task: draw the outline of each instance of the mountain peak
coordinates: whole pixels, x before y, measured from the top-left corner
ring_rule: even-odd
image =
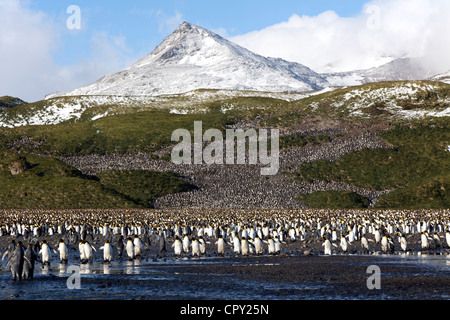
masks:
[[[297,92],[321,89],[328,84],[323,77],[303,65],[279,59],[266,58],[250,51],[212,32],[184,21],[180,26],[148,55],[124,70],[106,76],[92,84],[68,93],[52,95],[46,98],[58,96],[99,95],[132,96],[174,94],[183,93],[198,89],[214,89],[280,92]]]

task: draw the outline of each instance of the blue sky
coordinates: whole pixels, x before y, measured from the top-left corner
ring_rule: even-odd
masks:
[[[177,24],[181,21],[186,21],[229,36],[238,35],[261,29],[288,19],[294,14],[314,16],[328,10],[332,10],[344,17],[354,15],[361,11],[366,0],[351,0],[347,1],[325,0],[318,1],[304,0],[287,0],[275,1],[271,0],[257,1],[240,0],[214,1],[208,0],[146,1],[137,0],[115,1],[98,0],[94,1],[84,0],[32,0],[30,4],[30,8],[44,12],[59,23],[62,44],[53,54],[58,63],[70,63],[87,57],[91,54],[89,42],[95,34],[106,33],[112,36],[125,38],[131,56],[148,53],[173,31]],[[73,4],[79,6],[81,10],[82,27],[80,31],[70,31],[65,28],[66,19],[71,15],[66,12],[68,7]]]
[[[121,70],[148,54],[182,22],[186,21],[218,33],[236,43],[262,55],[276,57],[301,63],[319,72],[344,71],[369,68],[399,57],[426,57],[432,69],[442,72],[450,70],[450,42],[446,40],[450,31],[450,0],[259,0],[196,0],[147,1],[137,0],[117,1],[91,0],[0,0],[0,96],[7,95],[16,96],[31,102],[42,99],[48,94],[58,91],[68,91],[92,83],[106,74]],[[81,11],[81,29],[70,31],[65,23],[70,16],[66,11],[70,5],[77,5]]]

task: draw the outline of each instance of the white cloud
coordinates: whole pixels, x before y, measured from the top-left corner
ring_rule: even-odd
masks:
[[[65,91],[74,89],[94,81],[108,73],[119,70],[132,62],[130,58],[130,51],[127,47],[126,40],[123,36],[112,36],[104,32],[92,33],[90,45],[87,49],[92,55],[71,65],[62,66],[55,62],[54,54],[62,45],[61,35],[66,25],[54,20],[43,12],[29,9],[26,2],[19,0],[0,0],[0,96],[7,95],[15,96],[30,102],[43,99],[45,95],[57,91]]]
[[[158,22],[159,29],[158,32],[162,34],[168,34],[173,32],[183,21],[183,16],[180,12],[176,11],[174,15],[170,16],[166,14],[161,10],[156,11],[156,15]]]
[[[407,56],[414,57],[425,56],[432,71],[441,72],[450,68],[450,43],[447,39],[450,32],[450,20],[447,15],[450,10],[450,0],[375,0],[367,3],[361,13],[354,17],[347,18],[341,17],[333,11],[328,11],[315,16],[301,16],[294,14],[286,21],[273,25],[261,30],[238,36],[232,37],[231,40],[251,50],[266,56],[280,57],[292,61],[296,61],[308,66],[317,71],[324,72],[331,70],[340,71],[363,69],[386,62],[386,56],[398,57]]]

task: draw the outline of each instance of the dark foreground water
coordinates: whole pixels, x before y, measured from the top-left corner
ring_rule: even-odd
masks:
[[[49,268],[36,265],[35,279],[14,282],[4,262],[0,271],[0,300],[185,300],[315,300],[330,299],[344,300],[425,299],[446,300],[450,298],[450,256],[446,253],[438,255],[422,255],[336,256],[327,257],[317,256],[301,256],[225,257],[185,258],[147,259],[132,261],[117,261],[107,264],[99,262],[83,265],[74,260],[65,265],[56,262]],[[380,270],[381,287],[370,290],[366,284],[372,274],[367,272],[368,266],[378,266]]]

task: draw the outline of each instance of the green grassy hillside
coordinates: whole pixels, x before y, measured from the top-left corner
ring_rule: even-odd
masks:
[[[148,172],[141,174],[135,172],[121,171],[110,171],[102,173],[99,177],[86,176],[76,169],[56,159],[26,155],[26,157],[10,156],[4,156],[0,161],[0,209],[24,209],[28,208],[43,209],[62,209],[115,208],[152,208],[152,199],[171,193],[188,191],[193,187],[182,180],[175,174],[170,173]],[[10,170],[12,164],[18,162],[25,162],[27,170],[14,176]]]
[[[377,207],[399,207],[416,208],[445,207],[449,202],[448,174],[450,170],[450,154],[447,150],[450,140],[449,122],[447,117],[430,125],[419,124],[414,126],[398,126],[388,131],[378,133],[379,137],[393,145],[391,149],[364,150],[347,154],[335,162],[323,161],[302,164],[297,171],[296,179],[306,182],[319,181],[329,182],[333,181],[342,182],[361,188],[372,190],[393,190],[395,191],[382,197]]]

